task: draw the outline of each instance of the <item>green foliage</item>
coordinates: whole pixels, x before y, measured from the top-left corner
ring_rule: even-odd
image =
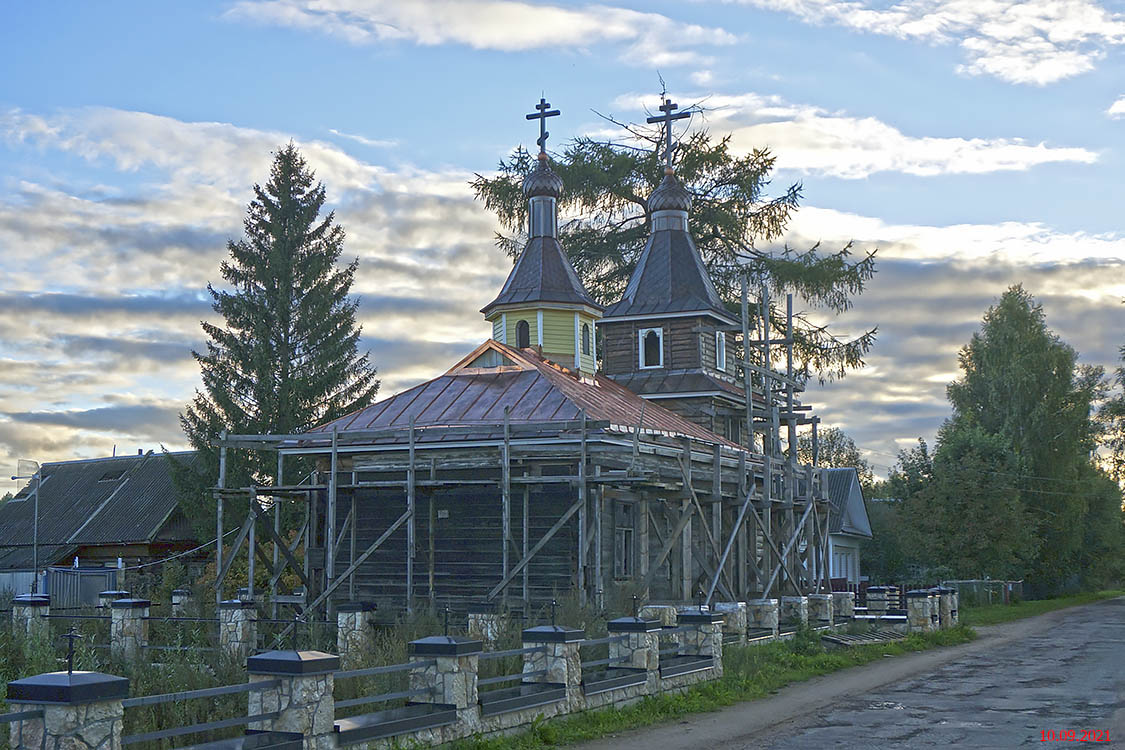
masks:
[[[1125,482],[1125,366],[1120,366],[1115,369],[1112,381],[1114,392],[1099,409],[1098,418],[1102,431],[1102,443],[1109,452],[1109,474],[1118,482]],[[1125,345],[1118,351],[1121,358],[1125,363]]]
[[[870,496],[874,481],[873,471],[869,463],[861,456],[860,451],[854,440],[841,429],[834,427],[818,430],[818,455],[816,464],[823,467],[856,469],[860,483],[866,496]],[[813,464],[813,447],[811,433],[807,432],[799,435],[797,447],[798,457],[802,463]]]
[[[200,366],[203,385],[180,418],[190,443],[203,457],[194,471],[180,465],[175,475],[185,511],[203,539],[214,529],[214,504],[205,489],[218,477],[218,449],[211,444],[223,429],[236,433],[297,433],[372,403],[379,385],[367,355],[358,352],[361,329],[356,322],[357,301],[349,297],[358,259],[341,268],[336,265],[343,250],[344,229],[335,223],[334,212],[320,218],[326,192],[292,142],[277,152],[266,187],[256,186],[244,223],[245,239],[227,242],[230,258],[220,265],[224,288],[208,287],[214,311],[222,318],[222,324],[201,323],[208,338],[206,352],[192,352]],[[230,453],[227,468],[228,487],[268,483],[276,472],[276,457],[269,452]],[[242,508],[231,508],[241,517]]]
[[[810,307],[837,313],[845,312],[876,271],[873,251],[853,260],[851,244],[837,250],[784,248],[772,254],[759,250],[780,238],[798,205],[802,185],[793,184],[776,196],[766,195],[776,158],[764,148],[740,156],[731,152],[729,136],[717,139],[701,128],[685,136],[676,148],[674,159],[677,176],[694,197],[691,218],[695,242],[723,300],[736,311],[739,294],[739,270],[745,263],[777,292],[792,292]],[[565,182],[560,204],[560,242],[589,292],[606,305],[619,300],[649,235],[648,199],[664,175],[660,129],[616,122],[625,132],[625,139],[604,141],[586,137],[576,138],[551,157],[551,166]],[[522,179],[534,166],[533,156],[521,147],[500,163],[496,177],[477,176],[471,183],[478,199],[498,215],[504,231],[497,234],[497,246],[514,258],[524,246],[527,209],[521,190]],[[843,376],[848,369],[859,367],[874,340],[875,329],[847,341],[802,313],[796,315],[794,335],[799,369],[825,377]],[[772,316],[775,325],[784,326],[784,313],[779,308]]]
[[[1017,602],[1010,604],[998,604],[973,607],[966,607],[962,604],[959,615],[962,624],[969,626],[987,626],[1025,618],[1068,607],[1086,604],[1125,595],[1125,590],[1102,590],[1101,591],[1087,592],[1047,599]]]

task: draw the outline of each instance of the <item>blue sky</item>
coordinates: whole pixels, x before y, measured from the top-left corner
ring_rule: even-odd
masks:
[[[948,412],[943,386],[956,374],[956,356],[989,305],[1010,283],[1023,283],[1044,305],[1050,325],[1090,363],[1111,366],[1122,340],[1122,137],[1125,133],[1125,4],[1085,0],[752,0],[584,4],[471,0],[231,0],[154,6],[144,2],[8,4],[0,13],[0,370],[0,463],[20,457],[48,460],[183,443],[175,417],[199,382],[190,350],[203,344],[198,321],[209,315],[202,288],[215,279],[227,238],[237,237],[252,183],[265,179],[271,149],[293,138],[326,185],[360,268],[356,286],[369,347],[388,395],[443,370],[488,333],[476,311],[503,281],[508,261],[490,244],[495,220],[473,201],[466,181],[536,134],[522,116],[543,92],[565,115],[551,121],[552,144],[606,128],[594,111],[635,119],[655,104],[661,75],[680,103],[703,102],[709,113],[692,125],[731,134],[736,151],[768,145],[779,159],[774,184],[804,183],[803,206],[784,238],[791,244],[879,249],[880,271],[854,309],[835,322],[844,330],[881,329],[867,369],[808,394],[823,416],[855,436],[877,466],[889,466],[896,450],[933,433]]]

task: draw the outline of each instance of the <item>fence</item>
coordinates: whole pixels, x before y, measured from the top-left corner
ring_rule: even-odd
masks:
[[[944,581],[942,585],[958,589],[962,606],[982,606],[994,604],[1010,604],[1020,600],[1023,595],[1023,581],[1003,581],[986,579],[984,580],[960,580]]]

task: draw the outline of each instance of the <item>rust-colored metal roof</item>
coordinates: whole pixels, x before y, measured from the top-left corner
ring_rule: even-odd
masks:
[[[445,374],[353,413],[312,429],[309,433],[347,432],[374,429],[409,427],[412,417],[416,427],[482,425],[481,439],[494,437],[491,427],[503,422],[505,406],[509,409],[510,423],[542,423],[578,419],[584,410],[587,419],[606,422],[619,429],[634,430],[643,416],[642,430],[689,437],[739,450],[743,448],[630,391],[605,376],[583,377],[543,358],[532,349],[517,349],[489,339]],[[490,349],[499,354],[506,363],[499,367],[476,367],[470,366]]]

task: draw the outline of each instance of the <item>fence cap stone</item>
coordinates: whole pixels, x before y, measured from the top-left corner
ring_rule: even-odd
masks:
[[[221,610],[237,610],[252,609],[258,606],[256,602],[248,600],[232,599],[234,600],[225,600],[218,603],[217,607]]]
[[[725,614],[720,612],[696,610],[698,611],[677,612],[677,622],[685,624],[710,624],[721,623],[725,621]]]
[[[420,656],[459,656],[479,653],[484,649],[482,640],[459,636],[430,636],[412,641],[408,645],[410,654]]]
[[[338,604],[336,607],[336,612],[367,612],[374,611],[378,608],[375,602],[365,601],[351,601]]]
[[[28,607],[40,607],[49,606],[50,600],[49,596],[45,595],[31,594],[21,594],[13,598],[13,604]]]
[[[249,657],[247,661],[247,670],[248,674],[299,675],[311,675],[328,673],[339,670],[340,660],[338,656],[318,651],[273,650]]]
[[[121,599],[116,599],[109,603],[112,609],[132,609],[147,608],[151,606],[151,601],[146,599],[140,599],[125,598]]]
[[[928,598],[932,593],[928,590],[911,590],[906,592],[906,598]]]
[[[626,633],[633,632],[642,633],[657,632],[662,629],[660,621],[655,619],[649,619],[638,617],[621,617],[607,622],[607,631],[613,633]]]
[[[573,629],[558,625],[543,625],[522,630],[522,641],[536,643],[567,643],[585,640],[585,631],[581,629]]]
[[[119,599],[123,599],[130,598],[131,594],[129,591],[119,590],[106,590],[98,593],[98,598]]]
[[[778,603],[778,599],[774,598],[759,598],[748,600],[747,605],[763,606],[776,606]]]
[[[191,590],[183,588],[177,588],[172,591],[171,594],[177,596],[191,596]]]
[[[12,702],[60,704],[71,705],[122,699],[128,696],[130,682],[127,678],[95,672],[75,671],[71,673],[62,671],[36,675],[7,683],[7,701]]]

